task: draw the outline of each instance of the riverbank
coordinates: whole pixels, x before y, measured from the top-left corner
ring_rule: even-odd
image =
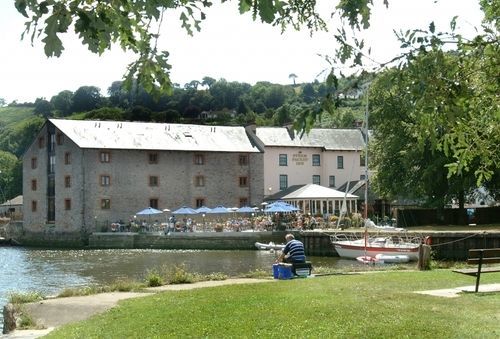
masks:
[[[411,271],[362,274],[344,274],[283,281],[279,280],[251,280],[262,284],[250,284],[246,279],[236,286],[236,280],[209,282],[209,286],[191,284],[157,288],[153,291],[162,293],[147,293],[142,297],[124,300],[116,307],[87,321],[76,324],[69,323],[49,335],[54,338],[97,337],[115,338],[132,337],[199,337],[248,337],[257,335],[267,337],[288,333],[288,336],[311,337],[364,337],[368,338],[417,336],[421,338],[452,337],[474,337],[495,338],[500,335],[498,312],[500,301],[498,292],[488,293],[456,293],[474,280],[469,277],[454,274],[448,269],[422,272]],[[499,278],[500,274],[491,274],[484,277],[481,286],[486,289]],[[432,295],[429,291],[455,289],[455,298],[450,298],[445,295]],[[69,305],[59,309],[71,314],[75,309]],[[36,332],[24,332],[26,338],[37,338]],[[16,333],[4,338],[20,338]],[[496,284],[492,291],[499,291],[500,285]],[[196,287],[218,286],[217,289]],[[41,303],[40,308],[49,306]],[[174,292],[170,288],[180,289]],[[106,299],[97,296],[91,298]],[[283,310],[285,304],[288,310]]]
[[[152,287],[144,288],[144,292],[118,292],[104,293],[92,295],[61,298],[51,298],[36,302],[23,305],[24,310],[35,322],[37,327],[42,329],[16,330],[8,334],[0,335],[1,339],[12,338],[39,338],[49,333],[56,328],[67,324],[85,320],[97,314],[102,313],[116,306],[122,300],[142,297],[165,291],[177,291],[219,286],[241,284],[251,284],[274,281],[270,279],[235,278],[218,281],[206,281],[187,284],[164,285],[157,287]]]

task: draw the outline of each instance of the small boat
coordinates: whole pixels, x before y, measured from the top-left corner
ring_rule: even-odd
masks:
[[[356,257],[356,260],[362,263],[367,264],[372,264],[379,263],[379,260],[377,258],[365,255],[363,256]]]
[[[379,261],[385,263],[406,263],[410,261],[410,257],[407,255],[390,255],[382,254],[378,254],[374,257]]]
[[[351,240],[344,237],[335,236],[332,240],[332,244],[340,257],[355,259],[359,257],[370,257],[375,259],[378,254],[386,256],[387,261],[383,262],[397,262],[395,261],[402,262],[408,258],[408,261],[417,261],[420,243],[418,239],[408,240],[404,240],[398,237],[370,237],[365,233],[365,238]],[[366,258],[362,261],[369,261]]]
[[[256,242],[255,245],[257,249],[262,250],[281,250],[286,246],[283,244],[275,244],[274,242],[264,243]]]

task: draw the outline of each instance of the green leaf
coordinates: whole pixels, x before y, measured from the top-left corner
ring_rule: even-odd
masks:
[[[59,57],[64,49],[61,41],[57,35],[59,31],[59,24],[57,15],[52,15],[47,18],[45,22],[46,26],[44,32],[47,36],[41,41],[45,43],[44,49],[45,53],[48,57],[54,56]]]
[[[431,22],[429,25],[429,31],[432,33],[436,32],[435,31],[435,26],[434,22]]]
[[[16,0],[15,3],[15,7],[19,13],[21,13],[24,17],[28,18],[29,17],[26,11],[27,4],[26,0]]]
[[[274,6],[274,1],[272,0],[259,0],[259,14],[262,21],[268,23],[272,23],[274,20],[276,12],[276,8]]]
[[[251,10],[252,6],[252,1],[250,0],[240,0],[239,3],[239,10],[240,14],[243,14]]]

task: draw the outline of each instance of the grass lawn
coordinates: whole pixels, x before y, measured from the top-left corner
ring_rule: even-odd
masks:
[[[449,270],[434,270],[423,272],[396,271],[361,274],[337,275],[246,285],[234,285],[193,290],[159,293],[148,297],[122,301],[119,307],[83,322],[65,326],[50,333],[47,338],[196,338],[245,337],[376,338],[500,338],[500,293],[466,293],[457,298],[445,298],[411,293],[420,290],[450,288],[474,284],[474,278],[454,273]],[[500,282],[500,273],[482,275],[482,283]]]

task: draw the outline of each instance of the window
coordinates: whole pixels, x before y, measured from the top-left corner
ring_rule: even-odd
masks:
[[[344,161],[343,156],[337,156],[337,168],[339,169],[343,169],[344,167]]]
[[[37,189],[37,181],[38,180],[35,179],[31,180],[31,189],[32,191],[36,191]]]
[[[312,157],[312,166],[320,166],[320,154],[313,154]]]
[[[318,185],[320,185],[320,175],[313,175],[312,178],[312,183]]]
[[[36,212],[37,210],[37,201],[33,200],[31,203],[31,208],[32,212]]]
[[[280,154],[279,157],[279,166],[287,166],[287,154]]]
[[[239,206],[241,207],[245,206],[248,206],[248,199],[249,198],[243,197],[239,199]]]
[[[57,135],[56,139],[57,145],[62,145],[64,141],[64,135],[61,133],[57,133]]]
[[[108,175],[101,175],[100,178],[100,185],[103,186],[110,186],[110,176]]]
[[[56,138],[55,134],[51,133],[50,135],[49,133],[50,140],[49,151],[54,151],[55,149],[56,142]]]
[[[158,199],[156,198],[152,198],[149,200],[150,206],[151,207],[157,209],[158,209]]]
[[[106,210],[110,209],[110,199],[101,199],[101,209],[106,209]]]
[[[247,166],[248,164],[248,155],[239,155],[239,165],[242,166]]]
[[[279,179],[280,190],[284,190],[284,189],[288,188],[288,176],[286,175],[281,175],[280,174]]]
[[[71,177],[69,176],[65,176],[64,179],[64,186],[67,188],[71,187]]]
[[[197,208],[201,207],[205,205],[205,199],[203,198],[196,198],[195,203],[196,208]]]
[[[158,153],[149,153],[148,156],[149,164],[157,164],[158,162]]]
[[[155,187],[159,185],[159,180],[158,176],[149,176],[149,186],[154,187]]]
[[[71,210],[71,199],[65,199],[64,204],[65,211],[66,210]]]
[[[247,181],[247,177],[239,177],[239,186],[242,187],[247,187],[248,185]]]
[[[53,197],[48,197],[47,200],[47,223],[54,223],[55,221],[55,198]]]
[[[38,144],[39,148],[44,148],[45,144],[45,138],[43,137],[39,137],[38,140]]]
[[[51,173],[55,173],[55,169],[56,159],[55,155],[51,155],[49,158],[49,172]]]
[[[110,161],[110,153],[108,152],[100,152],[100,162],[103,163],[109,163]]]
[[[71,154],[70,152],[66,152],[64,156],[64,161],[66,166],[67,165],[71,164]]]
[[[363,174],[361,175],[360,176],[360,180],[365,180],[365,175]]]
[[[196,176],[195,179],[195,186],[197,187],[201,187],[205,186],[205,180],[204,176]]]
[[[32,169],[36,169],[37,167],[37,158],[35,157],[31,159],[31,167]]]
[[[333,187],[337,186],[335,184],[335,176],[331,175],[330,177],[329,175],[329,187]]]
[[[360,153],[360,166],[362,167],[366,166],[365,156],[366,155],[362,153],[361,155]]]
[[[194,157],[194,163],[197,165],[203,165],[204,163],[204,155],[202,154],[195,154]]]

